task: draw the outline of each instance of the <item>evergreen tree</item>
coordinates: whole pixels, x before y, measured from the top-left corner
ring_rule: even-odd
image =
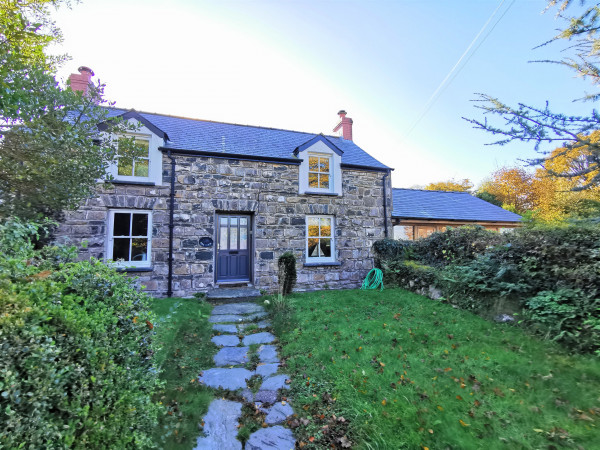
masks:
[[[551,160],[585,148],[586,156],[577,170],[557,171],[549,170],[554,177],[585,179],[585,183],[580,183],[571,187],[574,191],[586,190],[600,185],[600,143],[591,139],[594,130],[600,130],[600,114],[594,110],[587,116],[571,116],[551,111],[548,102],[542,107],[535,107],[520,103],[515,107],[509,106],[493,96],[479,93],[476,107],[482,110],[486,116],[483,120],[477,119],[466,119],[477,128],[502,137],[493,144],[504,145],[513,141],[532,142],[541,156],[527,161],[530,165],[541,165]],[[560,1],[552,0],[548,4],[548,9],[558,8],[558,17],[565,22],[565,28],[543,46],[562,41],[568,41],[567,56],[558,61],[542,61],[562,65],[574,71],[580,76],[590,81],[595,86],[600,84],[600,36],[597,32],[600,28],[600,3],[581,1],[586,6],[581,14],[569,15],[569,6],[572,6],[573,0]],[[563,149],[560,153],[543,150],[541,144],[556,143]],[[592,93],[579,100],[594,102],[600,99],[600,93]],[[500,125],[487,121],[489,116],[503,119],[504,123]]]

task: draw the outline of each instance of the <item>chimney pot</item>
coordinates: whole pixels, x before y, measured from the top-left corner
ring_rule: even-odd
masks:
[[[345,110],[339,110],[338,114],[341,120],[338,124],[333,131],[336,132],[341,129],[342,132],[340,136],[344,139],[352,141],[352,131],[353,119],[346,117],[347,113]]]
[[[84,75],[84,72],[86,72],[90,74],[90,78],[95,75],[95,74],[92,69],[86,66],[81,66],[77,69],[80,73],[80,74]]]

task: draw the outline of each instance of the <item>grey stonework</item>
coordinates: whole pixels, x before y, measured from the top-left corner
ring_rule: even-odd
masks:
[[[207,291],[215,286],[215,248],[203,248],[198,241],[203,237],[211,237],[216,242],[215,215],[220,212],[252,214],[253,227],[253,271],[250,282],[257,288],[272,292],[277,289],[277,258],[286,251],[292,250],[298,258],[296,291],[321,289],[326,285],[331,288],[357,288],[373,265],[371,247],[374,241],[384,237],[382,172],[342,168],[342,196],[299,194],[298,166],[274,163],[195,156],[174,155],[176,163],[174,231],[173,296],[186,296]],[[57,230],[57,240],[80,244],[87,240],[87,247],[81,250],[81,258],[105,258],[108,210],[121,208],[152,210],[152,271],[133,273],[152,296],[165,296],[167,291],[170,164],[165,156],[163,160],[163,186],[151,186],[120,184],[99,185],[97,197],[89,199],[79,210],[66,213],[66,219]],[[305,267],[306,215],[335,215],[335,241],[337,266]],[[388,223],[391,229],[391,202],[388,196]],[[388,176],[388,195],[392,192]]]

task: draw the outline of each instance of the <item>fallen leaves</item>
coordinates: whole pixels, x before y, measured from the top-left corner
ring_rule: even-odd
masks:
[[[343,447],[341,448],[351,448],[352,444],[352,442],[348,439],[346,435],[345,435],[340,438],[336,441]]]

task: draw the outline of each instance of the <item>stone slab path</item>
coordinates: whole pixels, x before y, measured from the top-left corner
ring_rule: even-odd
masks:
[[[274,343],[275,337],[266,330],[246,335],[241,340],[238,335],[243,334],[248,326],[255,325],[260,330],[270,327],[270,323],[264,319],[267,315],[262,306],[252,303],[230,303],[215,306],[209,319],[217,335],[211,339],[221,349],[214,357],[216,367],[202,372],[199,377],[199,382],[215,389],[224,389],[234,392],[248,403],[253,403],[258,410],[266,414],[265,421],[266,426],[251,434],[244,447],[237,439],[238,427],[243,405],[241,402],[222,399],[215,400],[210,404],[208,412],[204,419],[203,436],[198,438],[195,450],[275,450],[293,450],[296,442],[291,430],[281,425],[294,413],[289,401],[282,400],[281,392],[289,388],[288,375],[278,373],[280,360]],[[247,370],[251,345],[258,345],[257,352],[259,363],[255,370]],[[259,390],[254,394],[247,383],[255,375],[262,377]]]

